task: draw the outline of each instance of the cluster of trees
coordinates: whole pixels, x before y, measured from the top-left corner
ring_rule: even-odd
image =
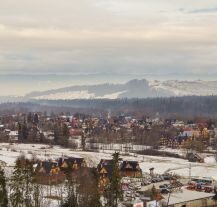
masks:
[[[34,114],[34,113],[29,112],[27,116],[27,119],[24,115],[23,119],[18,121],[18,137],[19,141],[37,141],[35,140],[40,139],[40,135],[38,129],[39,118],[37,113]]]
[[[59,196],[54,196],[50,195],[46,195],[45,190],[46,187],[38,184],[35,176],[34,175],[33,165],[35,162],[35,160],[30,160],[22,156],[17,159],[14,169],[10,177],[6,177],[3,169],[0,169],[0,207],[45,207],[49,206],[46,199],[50,199],[55,198],[58,202],[58,207],[84,207],[88,206],[101,207],[117,207],[119,202],[122,198],[121,183],[121,179],[119,169],[119,162],[120,158],[118,153],[113,154],[112,167],[112,174],[110,182],[103,192],[100,192],[98,176],[97,171],[93,168],[87,168],[89,169],[85,175],[79,175],[75,177],[72,172],[70,168],[66,171],[66,180],[64,184],[60,186],[54,186],[56,192],[60,188]]]
[[[40,198],[42,203],[42,197],[40,197],[40,193],[39,186],[34,182],[33,169],[33,161],[29,160],[24,157],[21,157],[17,159],[16,164],[14,168],[14,170],[10,178],[5,176],[3,169],[0,169],[0,207],[39,207],[41,206],[39,200]]]
[[[0,114],[14,113],[19,112],[27,113],[27,112],[35,110],[40,111],[46,111],[50,114],[53,110],[57,113],[64,112],[69,112],[73,113],[77,112],[93,114],[94,113],[107,113],[107,109],[111,109],[113,113],[122,114],[120,113],[127,112],[134,113],[138,115],[152,115],[158,112],[163,116],[167,117],[173,115],[192,117],[193,116],[198,116],[215,117],[217,114],[216,106],[217,102],[217,96],[187,96],[183,97],[173,97],[165,98],[161,97],[157,98],[135,99],[118,99],[114,100],[102,99],[96,100],[92,99],[88,100],[42,100],[32,101],[32,103],[8,103],[0,104]]]
[[[167,117],[173,115],[188,116],[186,117],[195,116],[202,116],[215,117],[217,114],[216,106],[217,102],[217,96],[186,96],[184,97],[173,97],[165,98],[161,97],[157,98],[135,99],[119,99],[113,100],[103,99],[97,100],[93,99],[89,100],[71,100],[39,101],[41,103],[53,106],[77,108],[77,111],[85,109],[90,109],[93,111],[97,109],[102,111],[110,109],[115,113],[119,114],[123,112],[133,112],[141,115],[148,114],[152,115],[158,112],[163,116],[163,115]]]
[[[84,207],[88,206],[101,207],[118,207],[119,203],[122,199],[121,178],[119,168],[119,162],[120,160],[119,153],[115,153],[113,154],[112,165],[112,173],[111,177],[110,182],[103,192],[99,192],[98,179],[98,175],[93,170],[92,174],[87,177],[82,177],[79,179],[75,180],[71,178],[70,173],[67,179],[67,185],[66,183],[67,189],[67,195],[62,204],[61,203],[61,207]]]
[[[54,129],[54,143],[66,147],[68,146],[69,134],[69,130],[67,125],[65,124],[57,124],[59,123],[55,124]]]

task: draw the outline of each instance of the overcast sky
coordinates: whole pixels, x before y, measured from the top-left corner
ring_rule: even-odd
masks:
[[[174,73],[181,74],[185,73],[210,74],[217,72],[217,0],[211,0],[91,0],[0,0],[0,73],[29,73],[33,74],[62,73],[103,73],[103,72],[144,74],[146,73],[161,74]]]

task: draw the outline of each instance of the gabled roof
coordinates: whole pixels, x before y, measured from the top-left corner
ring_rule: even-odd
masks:
[[[62,166],[62,165],[64,162],[68,164],[69,165],[76,164],[81,167],[83,162],[84,164],[85,162],[84,158],[79,158],[69,157],[67,158],[60,158],[58,161],[58,165],[61,166]]]
[[[112,160],[107,160],[101,159],[101,160],[97,167],[97,171],[99,174],[102,173],[102,168],[104,173],[106,171],[107,176],[109,176],[109,178],[112,174]]]
[[[132,171],[141,171],[141,169],[139,165],[138,161],[123,161],[122,165],[121,166],[121,171],[127,170]]]
[[[35,169],[36,174],[37,173],[40,173],[49,174],[53,168],[54,168],[58,167],[58,163],[56,162],[48,161],[44,161],[39,163],[38,163]]]

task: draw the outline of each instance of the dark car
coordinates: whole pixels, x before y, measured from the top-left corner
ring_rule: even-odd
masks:
[[[165,188],[161,189],[160,192],[162,194],[166,194],[170,193],[170,190],[169,190]]]

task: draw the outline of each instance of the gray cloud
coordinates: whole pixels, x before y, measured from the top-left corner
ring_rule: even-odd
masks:
[[[152,73],[156,74],[165,73],[186,73],[190,72],[201,73],[205,72],[210,73],[215,72],[217,61],[217,39],[216,16],[206,15],[205,10],[207,13],[216,11],[214,0],[198,0],[195,4],[195,0],[179,0],[175,1],[167,0],[163,1],[157,0],[150,1],[138,0],[65,0],[61,1],[57,0],[39,0],[35,1],[31,0],[9,0],[1,3],[0,12],[0,73],[104,73],[108,71],[112,72],[129,73]],[[192,15],[184,11],[190,11],[196,15]]]
[[[217,5],[216,7],[206,8],[192,10],[188,13],[216,13],[217,11]]]

